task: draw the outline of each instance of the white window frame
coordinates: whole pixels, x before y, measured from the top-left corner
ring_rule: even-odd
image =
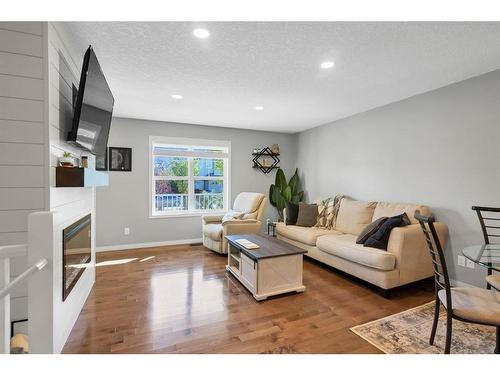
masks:
[[[149,188],[148,192],[149,214],[149,218],[166,218],[179,217],[200,216],[204,214],[217,214],[222,213],[228,210],[230,206],[230,185],[231,141],[226,141],[201,139],[158,136],[149,136]],[[153,151],[156,144],[187,146],[195,146],[220,147],[225,148],[228,152],[214,153],[207,153],[192,151],[172,152],[172,156],[188,157],[188,207],[194,207],[194,181],[198,179],[205,180],[223,180],[223,197],[224,207],[220,210],[199,210],[189,209],[185,211],[154,212],[155,180],[154,176]],[[224,165],[223,176],[194,176],[192,162],[195,157],[225,159]],[[182,176],[171,176],[168,180],[187,180]]]

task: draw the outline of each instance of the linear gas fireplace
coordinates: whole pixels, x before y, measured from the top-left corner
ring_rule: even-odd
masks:
[[[65,300],[78,281],[91,260],[91,216],[90,214],[72,224],[63,230],[63,301]]]

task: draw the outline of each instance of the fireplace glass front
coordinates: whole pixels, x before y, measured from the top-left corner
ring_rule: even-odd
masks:
[[[91,215],[89,214],[63,230],[63,301],[65,300],[78,281],[91,260]]]

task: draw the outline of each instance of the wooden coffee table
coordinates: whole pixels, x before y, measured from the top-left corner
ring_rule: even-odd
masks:
[[[226,269],[242,283],[252,294],[257,301],[265,300],[267,297],[292,292],[303,292],[306,287],[302,284],[303,258],[304,250],[272,237],[258,234],[227,235],[228,245],[228,262]],[[240,239],[246,239],[260,246],[258,249],[248,249],[234,241]]]

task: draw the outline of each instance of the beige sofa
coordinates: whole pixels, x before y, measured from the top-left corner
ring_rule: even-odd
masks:
[[[377,202],[363,202],[345,198],[341,201],[334,229],[312,228],[279,223],[276,228],[278,238],[308,251],[307,256],[375,285],[385,291],[406,284],[433,276],[431,260],[422,231],[417,221],[414,217],[415,210],[419,210],[423,215],[429,215],[430,211],[428,207],[416,204]],[[394,228],[391,232],[388,244],[387,251],[356,244],[356,238],[367,224],[383,216],[391,217],[402,213],[406,212],[411,222],[408,226]],[[444,247],[448,235],[448,230],[445,224],[436,222],[435,226]]]
[[[223,222],[222,221],[224,214],[216,215],[206,215],[202,216],[202,229],[203,245],[214,251],[223,254],[227,254],[227,241],[225,238],[226,235],[247,233],[260,233],[262,226],[262,222],[267,200],[264,194],[248,192],[241,192],[236,198],[233,204],[233,210],[245,213],[241,219],[235,219]]]

